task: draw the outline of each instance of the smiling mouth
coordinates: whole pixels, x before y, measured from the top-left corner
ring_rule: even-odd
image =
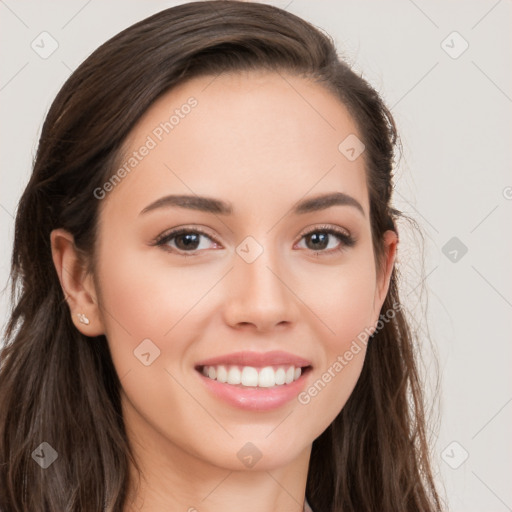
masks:
[[[207,378],[237,387],[260,388],[271,388],[288,385],[298,380],[303,375],[311,370],[312,366],[276,365],[260,367],[233,365],[205,365],[203,366],[196,366],[196,370]]]

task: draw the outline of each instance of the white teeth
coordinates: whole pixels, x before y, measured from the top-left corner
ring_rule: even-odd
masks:
[[[237,366],[231,366],[219,365],[217,366],[206,366],[202,368],[202,374],[211,379],[223,383],[227,383],[233,385],[240,385],[250,387],[261,387],[268,388],[291,383],[301,377],[302,372],[302,368],[292,366],[275,368],[271,366],[261,368],[257,368],[248,366],[241,367]]]
[[[228,373],[226,367],[222,365],[218,365],[220,366],[217,366],[217,373],[216,380],[222,383],[226,383],[228,379]]]
[[[238,367],[233,366],[229,369],[228,373],[227,382],[229,384],[238,385],[236,384],[241,384],[241,373]]]
[[[275,370],[271,367],[265,367],[260,370],[259,374],[258,385],[260,387],[273,387],[275,384]]]
[[[286,381],[286,370],[285,372],[284,368],[279,368],[275,373],[275,384],[277,385],[281,385],[285,383]]]
[[[257,386],[258,384],[258,372],[255,368],[251,367],[244,367],[242,371],[241,378],[241,384],[245,386]]]

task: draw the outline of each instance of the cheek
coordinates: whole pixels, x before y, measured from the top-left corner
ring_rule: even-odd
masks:
[[[160,351],[160,356],[173,355],[185,349],[185,338],[176,334],[185,327],[192,330],[195,325],[194,321],[202,296],[207,301],[207,294],[219,278],[210,270],[197,268],[185,270],[176,267],[151,265],[134,251],[131,255],[126,252],[116,255],[115,250],[110,252],[103,260],[100,283],[102,304],[107,334],[113,355],[123,367],[133,364],[133,353],[144,339],[150,339]],[[194,334],[189,329],[188,338],[193,340]]]
[[[208,420],[202,408],[189,394],[191,369],[188,352],[194,340],[200,338],[202,328],[199,324],[200,315],[205,315],[208,293],[218,279],[212,272],[192,271],[185,272],[177,268],[150,266],[139,254],[117,253],[113,250],[102,261],[100,286],[108,341],[114,366],[120,379],[125,402],[123,406],[126,424],[132,425],[139,433],[148,433],[144,443],[153,442],[154,434],[148,428],[157,430],[165,437],[170,435],[178,440],[180,446],[188,446],[190,438],[201,439],[203,433],[200,425],[192,427],[196,418]],[[194,451],[194,446],[189,446],[189,450]],[[187,371],[182,370],[188,365]]]
[[[370,327],[374,316],[373,310],[375,291],[375,269],[370,255],[355,255],[348,264],[335,267],[320,267],[314,272],[297,274],[307,276],[297,283],[298,295],[314,314],[317,318],[315,326],[322,335],[322,340],[326,351],[330,353],[342,350],[363,330]]]
[[[159,264],[150,265],[141,251],[116,250],[117,243],[102,251],[100,275],[101,297],[106,328],[113,359],[119,374],[124,374],[134,365],[137,349],[143,341],[149,339],[156,346],[145,344],[158,355],[160,364],[175,368],[182,362],[187,363],[187,349],[193,339],[202,339],[201,330],[207,329],[210,322],[218,324],[223,304],[229,304],[231,292],[221,280],[227,268],[214,262],[210,264],[178,267],[159,259]],[[300,312],[295,329],[308,329],[312,338],[317,340],[319,364],[326,367],[347,350],[353,340],[371,324],[375,284],[375,271],[371,254],[357,252],[343,265],[325,265],[299,260],[281,271],[282,279],[293,293],[284,293]]]
[[[303,292],[305,300],[318,317],[316,324],[316,333],[323,333],[317,343],[323,348],[319,353],[320,361],[316,368],[315,377],[307,388],[298,397],[298,401],[310,414],[319,418],[315,424],[315,435],[320,435],[336,417],[344,406],[358,381],[363,366],[366,353],[366,344],[369,337],[373,319],[373,308],[375,285],[375,271],[371,258],[361,258],[357,263],[343,268],[324,276],[318,273]]]
[[[163,431],[171,416],[164,411],[173,411],[187,424],[185,419],[205,415],[177,382],[186,383],[193,359],[194,341],[203,339],[208,329],[223,329],[220,312],[228,303],[237,283],[229,280],[222,282],[221,277],[227,274],[225,266],[215,264],[177,267],[170,264],[149,265],[143,254],[136,251],[121,251],[111,247],[103,251],[100,286],[108,339],[113,361],[125,392],[137,410],[148,418],[155,416]],[[313,435],[317,436],[331,423],[347,401],[357,381],[364,361],[365,345],[353,343],[371,325],[375,278],[372,256],[371,252],[366,256],[357,255],[343,265],[318,265],[300,260],[281,271],[281,277],[293,293],[283,293],[281,297],[294,303],[299,313],[294,328],[299,332],[307,332],[312,341],[307,349],[314,359],[316,379],[299,399],[297,405],[304,415],[315,417]],[[215,338],[210,332],[209,339]]]

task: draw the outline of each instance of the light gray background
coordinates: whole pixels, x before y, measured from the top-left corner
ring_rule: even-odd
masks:
[[[419,222],[425,238],[423,253],[418,235],[407,223],[401,224],[399,267],[403,274],[402,293],[421,335],[426,335],[425,310],[432,339],[438,353],[442,380],[441,423],[432,445],[437,476],[452,512],[498,512],[512,510],[511,469],[512,464],[511,308],[511,240],[512,178],[510,170],[512,92],[510,23],[512,7],[510,0],[432,2],[407,0],[383,2],[276,0],[269,2],[301,16],[333,35],[341,54],[375,86],[391,108],[400,129],[404,152],[397,171],[394,205]],[[0,100],[2,109],[0,183],[0,289],[7,281],[16,205],[29,176],[42,122],[51,102],[71,71],[105,40],[140,19],[181,2],[70,0],[66,2],[0,0]],[[45,30],[59,43],[56,51],[44,60],[30,46]],[[0,295],[0,322],[6,323],[9,307],[8,294]],[[454,236],[468,248],[464,256],[459,248],[445,245]],[[432,374],[430,346],[426,340],[426,373]],[[460,56],[465,40],[470,46]]]

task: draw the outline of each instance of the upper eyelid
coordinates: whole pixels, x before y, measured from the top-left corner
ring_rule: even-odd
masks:
[[[217,241],[216,237],[201,228],[184,226],[182,227],[178,227],[170,229],[165,231],[154,239],[154,244],[167,238],[171,239],[180,235],[184,233],[197,233],[204,236],[208,237],[216,243],[221,243]]]
[[[340,231],[348,237],[352,237],[351,232],[346,228],[340,226],[336,226],[327,224],[322,224],[318,225],[314,224],[305,228],[300,232],[299,236],[304,236],[312,232],[319,231],[326,231],[331,230],[336,231]]]

